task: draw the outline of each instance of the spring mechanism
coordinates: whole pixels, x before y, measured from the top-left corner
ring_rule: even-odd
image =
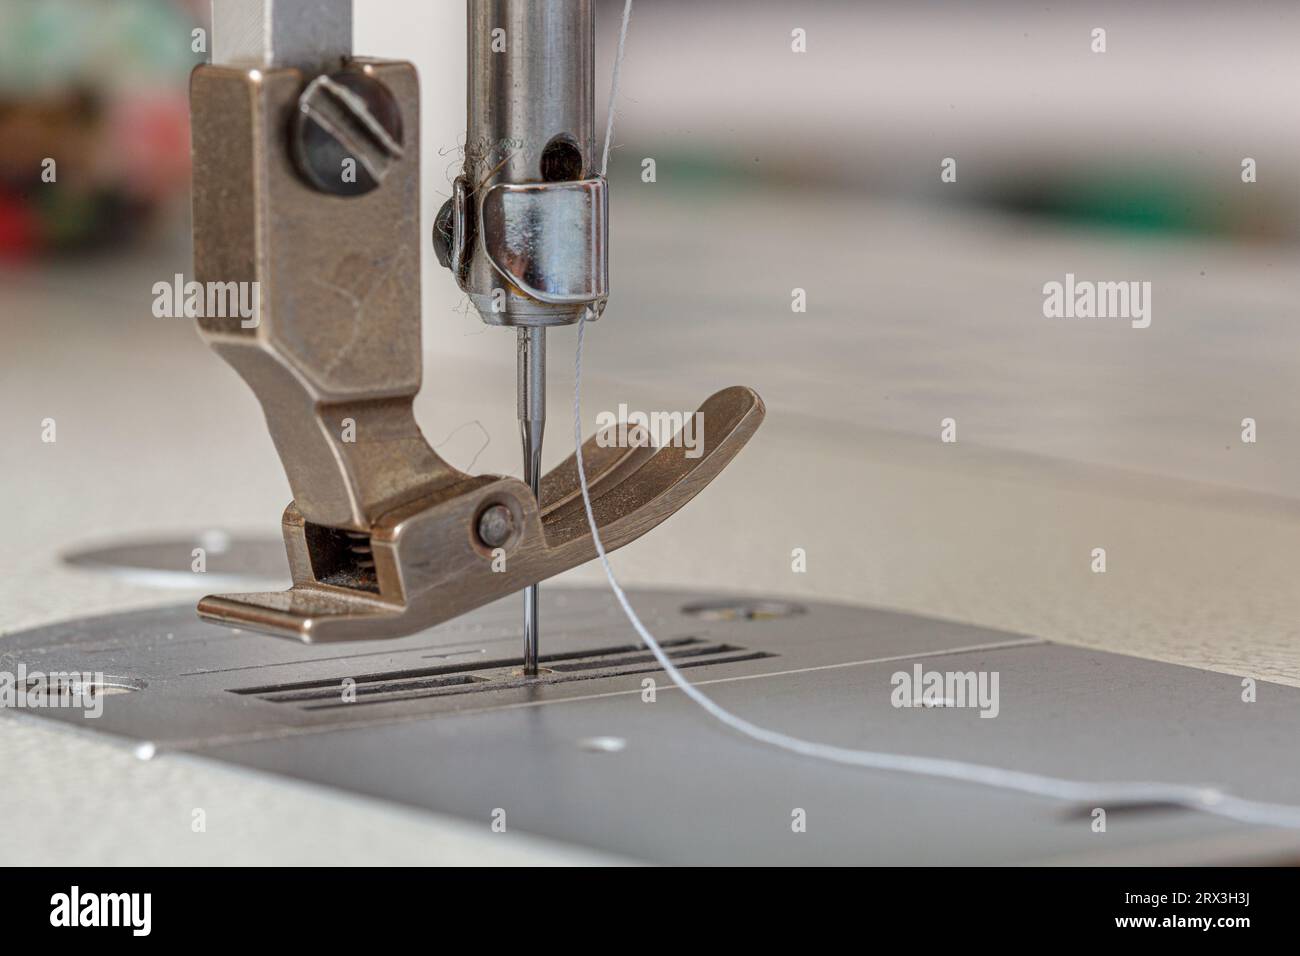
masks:
[[[348,531],[346,533],[349,540],[349,550],[354,557],[355,565],[358,569],[373,571],[375,564],[372,547],[369,535],[363,533]]]

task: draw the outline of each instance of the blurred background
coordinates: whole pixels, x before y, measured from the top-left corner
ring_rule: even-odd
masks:
[[[6,0],[0,7],[0,206],[0,255],[12,261],[83,255],[141,238],[154,229],[175,241],[180,235],[189,168],[188,111],[185,93],[186,76],[199,58],[184,39],[207,5],[156,0],[108,4],[85,0],[57,0],[47,3]],[[62,188],[40,190],[47,157],[55,160]]]
[[[699,503],[617,560],[632,582],[809,594],[883,605],[1229,669],[1242,667],[1300,682],[1292,575],[1300,528],[1294,477],[1300,473],[1296,243],[1300,237],[1299,6],[1284,2],[1081,3],[641,0],[633,16],[612,170],[613,301],[589,340],[584,419],[606,408],[689,410],[722,385],[755,385],[771,410],[758,439]],[[16,509],[0,627],[160,600],[157,591],[62,568],[58,556],[85,543],[220,527],[274,537],[288,490],[253,397],[184,320],[152,317],[152,284],[189,273],[187,72],[206,57],[191,32],[208,24],[207,4],[151,0],[0,0],[0,488]],[[417,407],[425,432],[455,466],[518,474],[512,335],[484,327],[427,247],[423,277],[426,383]],[[422,74],[425,235],[456,174],[464,135],[464,3],[369,0],[356,6],[356,52],[415,61]],[[1083,279],[1152,282],[1152,325],[1043,318],[1042,286],[1071,272]],[[552,334],[549,463],[570,453],[571,331]],[[597,111],[603,115],[621,2],[600,4]],[[1090,575],[1087,555],[1099,543],[1112,549],[1112,571]],[[791,574],[791,548],[809,549],[809,573]],[[940,421],[957,420],[957,445],[939,443]],[[1241,443],[1244,417],[1258,420],[1259,442]],[[57,445],[39,441],[45,418],[58,420]],[[807,290],[807,313],[791,312],[792,289]],[[57,183],[42,181],[44,159],[57,160]],[[944,159],[956,159],[956,182],[940,181]],[[792,30],[806,31],[806,53],[792,52]],[[1258,181],[1242,182],[1243,159],[1255,160]],[[1092,52],[1094,28],[1106,30],[1106,53]],[[656,160],[656,182],[640,178],[645,158]]]

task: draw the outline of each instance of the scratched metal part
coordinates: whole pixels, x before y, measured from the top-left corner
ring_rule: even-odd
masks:
[[[1044,859],[1156,861],[1214,846],[1219,859],[1298,858],[1296,837],[1178,810],[1110,811],[1106,834],[1093,833],[1089,810],[969,785],[845,768],[799,758],[737,736],[698,711],[650,663],[636,662],[631,631],[606,591],[555,589],[544,595],[552,673],[538,684],[518,680],[517,601],[502,601],[410,638],[350,645],[303,646],[207,625],[182,606],[75,621],[13,635],[7,641],[9,661],[44,670],[96,670],[137,691],[108,697],[98,721],[55,710],[30,713],[169,751],[176,750],[490,824],[494,810],[505,809],[508,828],[663,863],[1019,863]],[[831,744],[960,758],[1077,778],[1210,782],[1259,799],[1300,802],[1289,730],[1300,721],[1300,690],[1260,683],[1257,703],[1242,703],[1238,678],[919,617],[823,603],[788,604],[652,591],[632,598],[649,623],[721,704],[760,724]],[[928,670],[999,672],[999,714],[987,720],[976,709],[892,707],[892,675],[919,665]],[[356,681],[358,703],[343,704],[344,678]],[[796,809],[806,813],[806,833],[790,828]],[[643,702],[645,678],[656,680],[656,700]]]

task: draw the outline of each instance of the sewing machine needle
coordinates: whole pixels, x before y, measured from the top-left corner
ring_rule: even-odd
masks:
[[[520,422],[524,462],[524,479],[529,485],[535,497],[540,498],[541,453],[545,422],[545,327],[519,327],[518,332],[518,417]],[[524,675],[535,676],[538,672],[539,627],[538,612],[539,585],[532,585],[524,590]]]

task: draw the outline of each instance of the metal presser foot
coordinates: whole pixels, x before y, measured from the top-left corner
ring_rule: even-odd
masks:
[[[312,642],[389,638],[419,631],[519,590],[530,589],[526,663],[537,656],[536,584],[596,556],[572,457],[546,476],[538,475],[544,412],[544,328],[575,322],[586,308],[598,317],[608,296],[606,183],[594,167],[591,0],[470,0],[469,138],[464,172],[434,231],[438,253],[489,324],[519,329],[520,411],[527,480],[462,474],[433,452],[414,421],[412,403],[421,385],[419,91],[413,65],[351,56],[351,2],[282,0],[230,4],[215,0],[213,65],[198,67],[192,78],[195,269],[201,283],[256,283],[261,297],[258,322],[210,316],[198,320],[205,339],[244,378],[259,399],[294,495],[282,523],[294,584],[290,591],[206,597],[198,610],[207,620]],[[590,438],[583,451],[597,523],[606,549],[619,548],[655,527],[697,494],[743,447],[763,419],[763,403],[751,389],[733,386],[703,404],[703,453],[688,459],[684,447],[608,447]],[[510,38],[503,52],[492,49],[499,28]]]

